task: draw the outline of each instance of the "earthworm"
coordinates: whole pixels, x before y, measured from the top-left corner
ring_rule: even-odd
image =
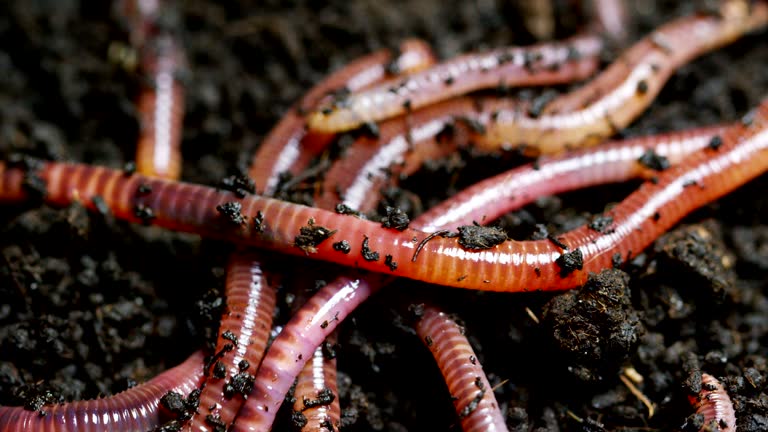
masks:
[[[176,76],[184,62],[181,50],[174,38],[166,35],[152,41],[152,47],[147,47],[142,55],[142,69],[150,81],[150,85],[141,91],[137,104],[141,127],[136,154],[136,170],[144,175],[170,179],[178,179],[181,172],[181,144],[184,104],[184,90]]]
[[[704,416],[705,424],[701,431],[708,430],[718,430],[722,432],[732,432],[736,431],[736,421],[735,412],[731,400],[722,384],[714,377],[706,373],[702,373],[701,390],[696,398],[691,397],[691,403],[696,409],[696,413]],[[715,424],[715,429],[711,429],[706,426]]]
[[[332,432],[339,429],[341,413],[338,397],[336,358],[328,358],[322,347],[318,347],[311,355],[310,359],[298,374],[294,393],[295,401],[293,407],[294,413],[299,413],[303,418],[294,417],[294,422],[304,423],[300,430],[307,432],[319,432],[325,430]],[[330,334],[324,342],[325,346],[332,347],[336,342],[336,334]]]
[[[502,85],[510,87],[564,83],[586,78],[597,69],[597,58],[602,48],[602,41],[593,35],[577,36],[563,42],[539,44],[527,47],[512,47],[502,48],[483,53],[474,53],[460,56],[403,79],[396,79],[321,106],[306,118],[309,128],[314,131],[326,133],[350,130],[369,122],[374,122],[400,115],[413,110],[472,91]]]
[[[747,33],[760,29],[768,23],[768,4],[758,1],[747,11],[716,16],[688,16],[664,25],[634,45],[595,79],[580,89],[549,103],[540,115],[534,116],[519,110],[505,110],[495,113],[495,120],[483,134],[477,134],[476,143],[480,148],[495,149],[500,145],[512,147],[523,146],[535,153],[556,153],[565,149],[596,144],[625,127],[649,105],[675,70],[692,59],[735,40]]]
[[[463,432],[504,431],[508,430],[489,382],[476,356],[463,331],[456,322],[438,308],[427,305],[416,322],[414,327],[418,335],[433,355],[444,377],[461,422]]]
[[[299,372],[302,358],[308,358],[325,337],[359,305],[391,279],[381,275],[370,274],[365,277],[342,276],[319,291],[297,312],[273,343],[257,373],[255,390],[250,397],[250,401],[240,414],[239,430],[267,430],[285,394]],[[557,191],[574,190],[593,183],[592,176],[600,177],[605,181],[625,181],[638,171],[634,168],[639,152],[632,149],[639,144],[651,145],[656,144],[658,149],[667,148],[693,151],[710,140],[711,134],[722,129],[702,129],[698,132],[705,138],[696,138],[697,132],[682,132],[656,138],[652,137],[628,140],[624,145],[629,151],[621,151],[622,143],[596,148],[584,149],[582,154],[561,156],[542,163],[538,171],[545,172],[553,170],[556,164],[580,170],[583,175],[568,177],[570,171],[564,170],[553,176],[542,175],[533,177],[542,184],[526,182],[532,171],[537,171],[532,165],[521,167],[496,177],[496,181],[507,185],[501,189],[515,189],[524,184],[539,191],[539,195],[547,195]],[[486,205],[488,199],[475,199],[460,193],[456,198],[468,203],[460,207],[462,211],[453,210],[456,217],[442,223],[470,223],[475,213]],[[515,200],[497,200],[498,213],[514,210],[535,199],[535,195],[527,195]],[[428,230],[445,228],[431,220],[441,211],[431,211],[416,218],[410,225]],[[482,195],[482,190],[474,189],[475,194]],[[680,139],[681,144],[672,144]],[[603,152],[614,156],[606,157]]]
[[[77,200],[89,208],[95,208],[94,200],[119,218],[243,244],[442,285],[494,291],[562,290],[582,284],[588,272],[611,266],[614,253],[626,258],[628,252],[641,250],[690,211],[729,192],[764,171],[762,155],[768,133],[763,130],[767,106],[763,105],[756,112],[752,126],[733,126],[723,136],[721,152],[694,155],[678,167],[660,173],[656,183],[648,182],[605,215],[614,219],[613,230],[601,233],[584,226],[562,235],[557,245],[548,240],[524,241],[505,241],[481,250],[469,250],[452,238],[434,238],[415,260],[414,251],[426,234],[412,229],[402,231],[384,230],[377,223],[335,213],[255,196],[238,199],[230,194],[208,187],[148,178],[139,175],[127,176],[123,173],[105,168],[63,163],[43,163],[36,173],[48,185],[46,202],[63,207]],[[14,184],[4,181],[5,190],[0,191],[1,198],[24,196],[21,182]],[[343,240],[349,243],[348,251],[337,250],[333,245]],[[395,270],[391,269],[393,261],[400,266]],[[9,180],[24,178],[11,174]]]
[[[376,193],[384,183],[388,175],[410,174],[419,168],[424,160],[445,155],[454,149],[457,144],[462,146],[467,140],[456,137],[468,129],[486,127],[490,120],[489,113],[495,110],[521,104],[507,99],[459,97],[432,105],[417,111],[404,118],[395,118],[384,121],[379,127],[379,137],[374,139],[363,137],[347,150],[343,158],[329,169],[324,182],[322,193],[315,197],[315,206],[322,208],[331,208],[339,202],[353,209],[360,210],[371,208],[379,199]],[[451,136],[444,140],[439,139],[446,133]]]
[[[171,391],[186,395],[199,386],[202,381],[203,354],[199,350],[181,364],[164,372],[143,384],[106,398],[72,402],[53,406],[47,406],[39,411],[29,411],[21,407],[0,407],[0,432],[19,432],[28,431],[51,432],[146,431],[154,429],[161,422],[159,408],[159,403],[162,396]]]
[[[167,26],[168,18],[162,18],[172,12],[173,3],[165,1],[151,1],[123,0],[117,4],[121,15],[127,19],[132,42],[139,52],[140,69],[148,82],[140,92],[137,102],[137,110],[140,122],[140,130],[136,153],[136,170],[144,175],[170,179],[178,179],[181,172],[181,144],[184,106],[184,90],[177,76],[186,63],[184,54],[177,37]]]
[[[356,91],[380,81],[387,76],[388,72],[393,70],[399,73],[408,73],[422,69],[434,63],[434,56],[426,43],[415,39],[410,39],[403,42],[400,47],[400,53],[395,56],[388,50],[382,50],[365,56],[352,62],[330,75],[312,88],[302,99],[285,113],[278,124],[271,130],[262,143],[251,164],[250,177],[255,180],[257,190],[265,195],[273,195],[279,179],[278,174],[287,171],[296,174],[303,170],[309,162],[330,140],[333,136],[325,134],[312,134],[311,139],[303,140],[307,134],[303,112],[313,108],[322,100],[335,92]],[[302,140],[311,142],[302,145]]]
[[[624,182],[640,176],[643,168],[638,159],[650,149],[673,165],[681,163],[689,155],[709,145],[711,138],[725,132],[725,126],[713,126],[693,129],[652,136],[635,138],[603,144],[598,148],[581,149],[563,157],[540,158],[535,165],[527,165],[476,183],[453,197],[425,212],[424,218],[431,221],[420,229],[431,233],[446,228],[455,228],[468,220],[484,223],[497,219],[511,208],[518,208],[530,203],[539,197],[575,189],[574,185],[583,188],[601,184]]]
[[[227,266],[226,287],[226,310],[221,319],[214,358],[207,370],[214,369],[213,376],[208,376],[201,394],[198,413],[190,420],[189,430],[208,431],[213,424],[220,423],[225,425],[231,422],[242,402],[232,403],[225,399],[242,398],[232,387],[236,387],[231,381],[248,380],[259,364],[266,348],[276,303],[275,281],[267,278],[276,276],[273,272],[268,273],[262,270],[263,261],[257,254],[239,252],[232,254]]]

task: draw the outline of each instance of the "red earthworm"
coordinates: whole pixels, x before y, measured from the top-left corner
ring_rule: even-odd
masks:
[[[273,195],[279,178],[278,174],[286,171],[296,174],[304,169],[312,158],[328,143],[332,136],[321,134],[312,135],[311,143],[301,144],[307,134],[303,114],[306,110],[314,108],[321,100],[338,91],[356,91],[383,80],[391,70],[400,73],[408,73],[422,69],[434,63],[434,56],[426,43],[415,39],[403,41],[400,47],[400,53],[393,59],[393,55],[386,49],[365,56],[350,63],[341,69],[333,73],[316,85],[296,104],[288,110],[263,141],[251,163],[250,175],[256,182],[256,189],[266,195]]]
[[[336,359],[327,357],[322,347],[318,347],[311,355],[311,359],[307,362],[298,375],[294,392],[295,401],[293,407],[294,412],[303,415],[301,422],[305,423],[301,430],[307,432],[319,432],[325,430],[332,432],[338,430],[340,423],[341,412],[338,393]],[[325,341],[325,346],[333,346],[336,342],[336,334],[330,334]]]
[[[403,79],[397,79],[322,106],[312,113],[307,119],[310,129],[323,133],[338,132],[353,129],[369,122],[379,121],[388,118],[472,91],[501,85],[513,87],[532,85],[542,85],[569,82],[585,78],[593,73],[597,66],[597,58],[603,46],[599,38],[588,35],[575,37],[562,42],[541,44],[525,47],[502,48],[483,53],[475,53],[460,56],[422,72]]]
[[[529,241],[506,241],[482,250],[470,250],[451,238],[437,238],[428,243],[415,261],[413,253],[425,233],[411,229],[402,231],[382,230],[378,223],[261,197],[248,196],[238,201],[230,194],[207,187],[123,174],[109,169],[62,163],[45,163],[37,173],[48,184],[46,201],[54,205],[67,205],[76,200],[94,209],[94,198],[109,209],[119,218],[254,246],[442,285],[493,291],[559,290],[581,285],[588,273],[612,265],[612,254],[625,257],[628,252],[641,250],[690,211],[729,192],[764,171],[762,154],[768,135],[763,129],[768,103],[756,110],[752,127],[733,126],[724,136],[721,152],[693,156],[679,167],[660,173],[656,183],[648,182],[605,215],[614,219],[613,229],[608,232],[598,232],[585,226],[562,235],[557,245],[547,240]],[[22,184],[5,184],[12,189],[0,192],[1,196],[20,196]],[[347,239],[350,248],[345,252],[333,244]],[[391,262],[399,264],[396,271],[391,269]],[[253,225],[254,217],[263,222]]]
[[[255,391],[251,396],[251,404],[241,412],[240,430],[266,430],[271,423],[277,408],[301,367],[299,359],[308,357],[324,338],[360,304],[391,279],[375,275],[364,277],[343,276],[320,290],[295,315],[273,343],[257,374]],[[637,173],[636,162],[639,152],[655,144],[660,153],[666,149],[669,156],[687,151],[693,152],[710,140],[710,134],[720,132],[721,128],[705,128],[694,131],[674,133],[665,136],[633,139],[622,143],[583,150],[577,154],[555,157],[548,161],[542,161],[538,170],[531,165],[524,166],[493,178],[504,186],[499,189],[519,190],[522,186],[538,190],[538,196],[547,195],[560,191],[573,190],[595,184],[593,176],[607,182],[628,180]],[[455,216],[436,224],[433,219],[445,210],[427,212],[414,220],[411,225],[428,231],[441,229],[453,224],[469,223],[489,204],[487,199],[475,199],[471,196],[461,193],[444,205]],[[497,214],[518,208],[535,199],[537,195],[529,194],[517,199],[495,201]],[[572,175],[568,169],[557,170],[558,166],[571,168],[583,175]],[[483,196],[483,189],[471,188],[477,198]],[[466,204],[455,206],[448,204],[455,199]],[[551,171],[557,173],[553,175],[536,175],[531,173],[547,173]]]
[[[652,136],[635,138],[603,144],[599,149],[582,149],[563,157],[540,158],[535,165],[528,165],[482,181],[464,190],[450,199],[426,211],[423,217],[431,222],[421,227],[422,231],[433,232],[446,228],[453,229],[469,220],[485,223],[496,219],[513,208],[519,208],[532,202],[539,197],[572,190],[576,184],[580,188],[602,184],[623,182],[639,177],[645,170],[638,160],[648,149],[665,158],[673,165],[680,163],[690,154],[708,145],[712,137],[721,134],[727,129],[723,126],[713,126]]]
[[[152,46],[145,49],[141,61],[143,70],[148,76],[151,82],[151,87],[147,87],[140,93],[137,105],[141,127],[136,156],[136,170],[142,174],[170,179],[178,179],[181,172],[181,144],[184,104],[184,90],[176,76],[184,62],[181,50],[173,38],[167,35],[151,41]]]
[[[122,15],[128,20],[132,42],[139,52],[141,72],[146,76],[148,84],[141,92],[137,101],[137,109],[140,121],[140,131],[136,153],[136,170],[145,175],[178,180],[181,170],[181,144],[184,104],[184,90],[177,77],[178,73],[185,65],[184,54],[175,35],[163,23],[169,20],[160,17],[168,14],[173,4],[166,1],[146,1],[124,0],[118,3],[118,8]]]
[[[235,391],[228,391],[224,387],[232,381],[250,379],[249,374],[257,369],[266,348],[276,303],[275,281],[267,279],[276,275],[262,271],[262,260],[257,254],[238,252],[233,254],[227,267],[226,285],[226,312],[222,315],[213,362],[206,367],[214,370],[212,377],[208,377],[200,397],[199,410],[190,422],[189,430],[206,431],[215,424],[230,424],[242,402],[232,403],[225,399],[243,397]]]
[[[508,431],[507,427],[487,378],[470,344],[459,325],[447,315],[434,306],[426,306],[414,326],[417,334],[433,355],[444,377],[461,422],[463,432]]]
[[[557,153],[564,149],[596,144],[629,124],[649,105],[676,69],[704,53],[734,41],[744,34],[760,29],[768,23],[768,5],[762,1],[752,5],[751,10],[740,13],[725,13],[720,16],[690,16],[676,20],[661,27],[636,44],[589,84],[580,89],[550,103],[539,116],[533,116],[521,111],[501,111],[495,114],[495,121],[485,132],[475,137],[478,147],[494,149],[500,145],[511,146],[523,145],[540,153]]]
[[[199,350],[181,364],[164,372],[147,382],[138,386],[109,397],[45,407],[39,411],[29,411],[21,407],[0,407],[0,432],[20,432],[25,431],[52,432],[145,431],[152,430],[161,423],[159,403],[162,396],[171,391],[186,395],[199,386],[202,381],[203,354]]]
[[[697,397],[690,397],[691,403],[696,409],[697,414],[703,415],[705,424],[701,431],[717,430],[723,432],[736,432],[736,421],[735,412],[731,400],[722,384],[714,377],[706,373],[702,373],[702,388]]]
[[[379,126],[379,138],[361,138],[346,151],[342,159],[328,170],[322,193],[315,197],[315,206],[322,208],[331,208],[340,201],[348,207],[362,211],[366,208],[372,208],[378,200],[378,195],[372,192],[380,189],[388,175],[409,174],[418,169],[424,160],[445,155],[454,150],[456,142],[462,144],[468,141],[455,137],[464,130],[459,126],[469,126],[463,129],[484,128],[490,122],[490,112],[519,103],[503,99],[461,97],[439,103],[417,111],[404,118],[388,119]],[[448,131],[452,136],[440,141],[440,136]]]

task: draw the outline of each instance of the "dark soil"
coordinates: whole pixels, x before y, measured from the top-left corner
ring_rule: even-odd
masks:
[[[462,319],[513,431],[675,430],[697,428],[686,396],[698,390],[700,370],[722,378],[735,404],[740,431],[768,430],[768,299],[765,294],[768,265],[768,202],[764,193],[768,180],[764,177],[690,216],[683,224],[619,270],[598,274],[581,290],[560,295],[544,294],[511,295],[468,292],[406,283],[378,295],[342,326],[339,349],[340,391],[346,430],[460,430],[450,399],[427,349],[402,326],[404,306],[430,297]],[[20,405],[31,401],[70,400],[114,393],[182,361],[191,351],[211,343],[222,300],[223,265],[229,246],[115,221],[108,216],[89,214],[77,206],[59,210],[32,205],[0,210],[0,405]],[[211,185],[245,168],[255,147],[288,106],[327,73],[361,55],[413,35],[427,39],[444,58],[470,49],[534,42],[520,9],[510,2],[486,0],[451,4],[434,0],[301,2],[272,0],[263,2],[189,0],[182,2],[181,22],[190,65],[185,77],[188,96],[184,135],[184,180]],[[13,153],[119,167],[132,159],[139,126],[133,101],[142,81],[138,75],[107,55],[111,47],[128,47],[128,34],[108,2],[93,0],[13,0],[0,3],[0,160]],[[768,45],[763,32],[683,67],[668,83],[652,108],[624,134],[632,135],[735,120],[768,94]],[[554,234],[588,222],[634,188],[635,183],[547,198],[504,218],[504,225],[514,238],[529,238],[543,223]],[[478,179],[509,166],[511,157],[481,157],[466,152],[431,164],[403,184],[426,207]],[[633,11],[638,36],[670,18],[695,9],[689,2],[636,2],[644,7]],[[657,406],[653,417],[618,377],[630,367],[645,379],[637,387]],[[567,36],[585,21],[578,13],[560,8],[554,37]],[[289,430],[285,416],[277,430]]]

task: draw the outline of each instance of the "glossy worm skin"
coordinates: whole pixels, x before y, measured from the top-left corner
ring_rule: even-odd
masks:
[[[702,54],[732,42],[747,33],[763,28],[768,22],[768,5],[764,2],[757,2],[747,11],[716,16],[692,16],[679,19],[661,27],[637,43],[589,84],[580,89],[550,103],[545,109],[543,114],[535,117],[519,110],[498,112],[493,123],[484,134],[478,134],[477,143],[480,147],[492,149],[502,145],[513,147],[524,146],[535,153],[548,154],[560,152],[566,149],[597,144],[625,127],[647,108],[676,69]],[[591,102],[584,106],[585,99]]]
[[[270,196],[275,193],[280,173],[289,172],[295,175],[302,171],[330,140],[332,135],[314,134],[307,144],[307,134],[303,112],[313,108],[322,100],[336,91],[357,91],[382,80],[392,69],[401,73],[408,73],[420,70],[434,63],[434,56],[427,44],[417,39],[406,40],[401,46],[399,54],[393,59],[393,55],[387,50],[382,50],[356,60],[330,75],[311,89],[297,104],[289,109],[264,140],[252,161],[249,175],[256,183],[256,187],[259,192]]]
[[[696,413],[704,416],[705,424],[701,431],[706,431],[717,430],[723,432],[736,432],[736,417],[732,402],[725,389],[721,383],[714,377],[706,373],[702,373],[702,388],[698,395],[698,398],[691,398],[691,402],[696,409]],[[707,427],[714,425],[714,428]]]
[[[205,422],[208,415],[214,416],[226,425],[234,419],[241,403],[232,403],[226,400],[224,386],[234,377],[242,373],[253,374],[260,363],[268,341],[276,300],[275,281],[267,279],[267,274],[262,269],[262,260],[257,254],[240,252],[232,255],[227,266],[226,287],[226,310],[222,317],[219,328],[219,335],[215,351],[217,360],[208,369],[208,375],[219,361],[226,370],[224,377],[208,376],[201,395],[198,412],[190,422],[189,430],[202,431],[210,430],[210,424]],[[248,367],[240,367],[242,361],[247,362]],[[226,331],[233,336],[228,338],[223,336]],[[242,398],[238,394],[231,398]],[[274,272],[268,275],[274,277]]]
[[[513,87],[564,83],[586,78],[597,69],[597,58],[602,48],[602,42],[597,36],[576,36],[564,42],[541,44],[528,47],[503,48],[483,53],[467,54],[442,63],[425,71],[400,80],[395,80],[322,106],[307,118],[311,130],[325,133],[345,131],[359,127],[365,123],[378,121],[403,114],[412,109],[416,109],[476,90],[503,85]]]
[[[582,188],[603,184],[624,182],[639,177],[647,171],[637,160],[649,149],[666,158],[673,166],[683,162],[687,156],[707,146],[713,136],[721,134],[727,129],[723,126],[713,126],[607,143],[597,148],[580,149],[563,157],[540,158],[535,166],[527,165],[482,181],[462,191],[458,194],[425,212],[424,218],[431,221],[420,229],[430,233],[443,229],[454,229],[468,221],[484,223],[495,220],[513,208],[519,208],[532,202],[539,197],[573,190],[575,185]]]
[[[140,69],[147,82],[137,99],[137,110],[140,122],[140,130],[136,153],[136,170],[144,175],[169,179],[178,179],[181,172],[181,144],[184,109],[184,90],[178,78],[179,73],[186,65],[184,53],[176,35],[166,27],[163,16],[172,13],[173,2],[157,0],[152,1],[122,0],[118,4],[119,13],[128,21],[132,43],[139,52]]]
[[[647,183],[605,215],[615,221],[610,232],[598,232],[585,226],[562,235],[560,241],[569,248],[564,250],[548,240],[526,241],[507,241],[484,250],[474,251],[461,247],[455,238],[435,238],[426,243],[414,261],[415,249],[427,236],[424,232],[408,229],[401,232],[383,229],[377,223],[262,197],[249,196],[239,200],[231,194],[207,187],[148,178],[138,175],[128,176],[118,171],[74,164],[46,163],[38,173],[48,185],[47,203],[63,206],[78,200],[84,205],[94,209],[94,198],[108,208],[119,218],[243,244],[447,286],[507,292],[568,289],[582,284],[588,273],[613,265],[614,253],[625,258],[630,251],[639,251],[692,210],[725,194],[758,175],[765,169],[764,149],[768,132],[763,131],[765,107],[761,105],[751,127],[735,126],[724,135],[722,151],[712,154],[698,154],[677,168],[660,173],[657,183]],[[324,227],[331,238],[316,245],[301,248],[293,244],[302,227],[310,227]],[[1,197],[22,199],[25,195],[22,185],[23,174],[12,169],[5,176]],[[242,211],[234,219],[221,214],[216,207],[238,201]],[[346,239],[350,245],[349,254],[335,249],[333,244]],[[384,261],[386,254],[399,266],[394,272]],[[570,260],[584,265],[568,266]]]
[[[508,430],[489,382],[475,353],[469,343],[462,328],[446,314],[432,306],[426,306],[421,317],[417,321],[414,327],[419,337],[433,355],[446,381],[464,432],[495,432]]]
[[[338,430],[340,424],[341,412],[338,389],[336,359],[327,357],[319,346],[311,355],[311,359],[305,365],[297,376],[294,393],[295,401],[293,407],[294,412],[301,413],[306,421],[305,425],[301,428],[302,432],[318,432],[325,431],[332,432]],[[333,346],[337,339],[335,334],[330,334],[325,342]],[[324,395],[331,395],[334,399],[329,402],[323,401]]]
[[[471,122],[474,127],[486,127],[491,121],[490,112],[520,104],[506,99],[459,97],[421,109],[405,117],[387,120],[380,125],[379,137],[374,139],[363,137],[347,150],[342,159],[330,168],[323,184],[323,191],[315,200],[316,207],[332,208],[339,202],[360,211],[373,207],[379,200],[377,191],[383,186],[388,176],[395,177],[402,174],[409,174],[417,170],[425,160],[447,155],[459,145],[468,144],[467,123]],[[440,140],[440,135],[450,127],[453,131],[447,140]],[[467,135],[463,138],[457,135],[462,134]]]
[[[319,291],[296,313],[275,340],[263,361],[256,377],[255,389],[240,415],[236,431],[259,431],[269,429],[279,406],[302,366],[302,359],[308,358],[330,332],[358,306],[393,278],[382,275],[369,274],[364,277],[342,276]],[[539,195],[525,194],[519,199],[493,200],[495,207],[489,210],[498,214],[518,208],[534,200],[538,196],[548,195],[559,191],[573,190],[597,183],[594,178],[607,182],[626,181],[636,174],[638,150],[631,150],[640,144],[644,151],[646,145],[692,152],[709,142],[712,133],[721,132],[722,128],[706,129],[674,133],[658,137],[640,138],[584,150],[578,155],[567,154],[542,163],[537,171],[531,164],[487,180],[503,190],[519,190],[523,185],[538,191]],[[461,193],[449,200],[444,207],[456,214],[438,223],[432,219],[443,216],[443,211],[429,211],[416,218],[411,225],[430,232],[449,227],[451,223],[468,225],[477,213],[485,211],[489,200],[482,198],[484,189],[472,188],[470,194]],[[569,169],[557,170],[556,166],[569,167],[580,175],[575,175]]]
[[[166,36],[153,41],[155,52],[143,54],[142,67],[150,81],[150,85],[141,92],[137,104],[141,128],[137,146],[136,161],[137,171],[145,175],[169,179],[179,179],[181,171],[181,145],[184,105],[184,90],[176,76],[184,63],[180,49],[173,38]]]
[[[44,415],[37,411],[28,411],[21,407],[0,407],[0,432],[131,432],[152,430],[161,423],[159,408],[159,402],[162,396],[171,391],[186,395],[199,386],[202,381],[203,354],[199,350],[181,364],[164,372],[145,383],[110,397],[85,401],[72,402],[60,405],[43,407]]]

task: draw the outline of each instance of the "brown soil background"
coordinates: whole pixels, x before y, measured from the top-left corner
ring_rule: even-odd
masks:
[[[431,298],[463,320],[514,431],[678,430],[692,412],[686,397],[695,387],[696,369],[724,378],[736,406],[740,431],[768,430],[768,398],[766,394],[768,315],[765,281],[768,268],[768,232],[764,177],[688,217],[688,224],[626,266],[631,293],[609,283],[577,295],[506,295],[468,292],[404,283],[377,296],[342,326],[339,355],[341,396],[346,430],[460,430],[448,394],[426,348],[402,326],[401,304]],[[228,245],[123,224],[84,212],[81,208],[55,209],[35,207],[0,208],[0,405],[19,405],[46,390],[65,400],[115,393],[182,360],[214,335]],[[437,0],[385,2],[214,1],[182,1],[180,25],[190,61],[184,138],[184,180],[211,185],[244,167],[261,139],[286,108],[327,73],[361,55],[412,36],[425,38],[443,58],[474,49],[534,42],[514,2],[480,0],[447,6]],[[138,128],[133,101],[142,79],[108,57],[109,47],[128,43],[127,32],[108,2],[94,0],[0,1],[0,159],[13,153],[120,167],[133,157]],[[736,120],[768,94],[768,45],[763,32],[684,67],[671,79],[651,109],[624,134],[633,135]],[[505,218],[505,226],[518,238],[526,238],[540,222],[556,233],[582,224],[633,189],[634,183],[542,200]],[[466,155],[435,163],[406,183],[426,204],[498,169],[509,168],[509,157],[482,158],[480,163]],[[702,5],[688,2],[648,1],[633,9],[636,36]],[[645,379],[641,390],[658,405],[654,418],[618,379],[623,367],[632,365]],[[568,2],[560,1],[556,36],[567,36],[584,20]],[[620,302],[604,311],[594,307],[606,293],[619,293]],[[446,188],[448,173],[461,175],[459,183]],[[557,337],[566,328],[584,338]],[[543,318],[542,324],[533,323],[525,308]],[[277,430],[291,430],[284,418]]]

